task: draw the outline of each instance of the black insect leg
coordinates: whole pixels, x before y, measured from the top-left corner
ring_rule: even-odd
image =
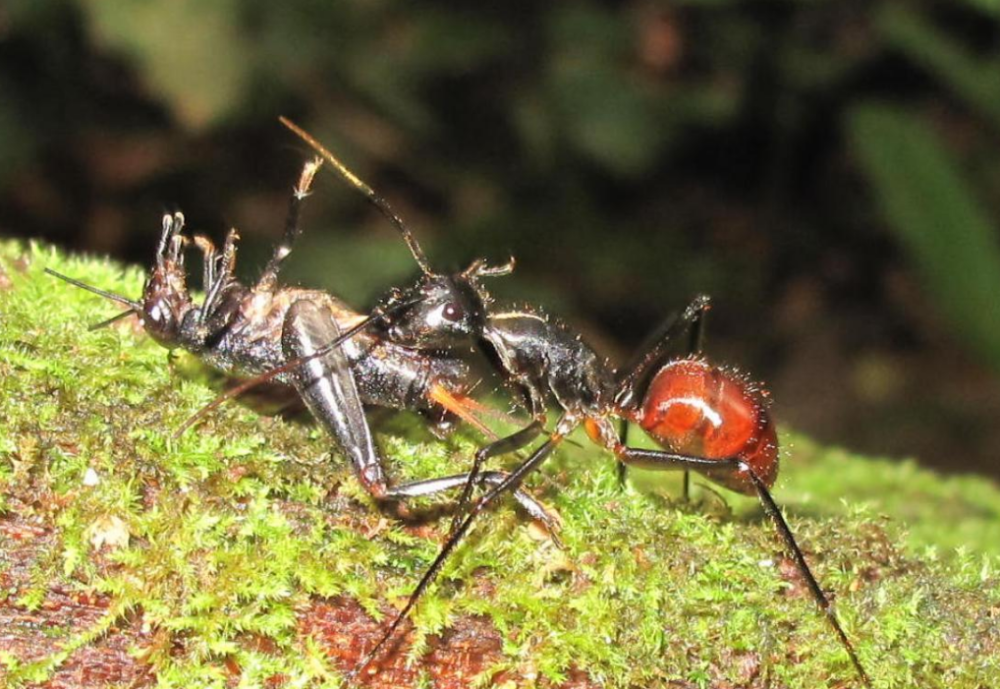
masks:
[[[200,308],[195,339],[201,342],[208,342],[226,329],[232,316],[233,301],[228,297],[235,291],[243,289],[235,278],[236,246],[239,236],[235,229],[229,229],[221,252],[218,251],[212,241],[203,236],[193,236],[193,244],[203,252],[203,288],[206,294],[205,300]]]
[[[206,296],[202,308],[202,318],[206,321],[218,312],[218,306],[227,288],[235,282],[234,274],[236,259],[236,243],[240,237],[236,229],[230,229],[226,237],[221,254],[215,261],[211,282],[204,285]],[[214,257],[214,246],[212,252]]]
[[[530,456],[502,480],[474,503],[457,528],[452,531],[442,548],[411,594],[404,608],[400,611],[372,649],[362,657],[355,669],[348,676],[348,684],[360,672],[371,663],[409,614],[421,596],[436,578],[449,555],[454,551],[471,528],[476,517],[505,493],[516,490],[528,475],[539,467],[550,456],[566,435],[578,425],[579,420],[569,415],[564,415],[557,424],[555,432]]]
[[[535,420],[530,424],[508,436],[499,439],[485,446],[476,452],[472,468],[467,476],[467,481],[459,500],[458,505],[451,524],[451,533],[455,531],[468,508],[472,493],[485,462],[490,458],[518,451],[533,442],[542,432],[544,428],[542,420]]]
[[[275,248],[272,256],[262,272],[254,289],[263,292],[273,292],[277,287],[277,280],[281,265],[290,253],[295,242],[301,233],[300,216],[304,201],[309,194],[314,178],[322,164],[322,159],[317,157],[305,164],[295,187],[290,201],[282,239]]]
[[[837,617],[830,601],[819,585],[780,509],[773,499],[765,483],[748,464],[736,457],[721,459],[711,459],[688,456],[663,451],[632,448],[622,445],[612,449],[623,464],[639,466],[650,469],[691,471],[719,475],[723,473],[735,474],[751,483],[757,494],[762,506],[774,524],[787,550],[791,555],[801,576],[806,582],[812,596],[823,612],[848,655],[856,671],[866,687],[871,688],[871,682]]]
[[[178,260],[183,243],[181,233],[184,227],[184,217],[182,213],[178,212],[173,214],[165,214],[162,219],[162,234],[157,248],[156,261],[158,267],[163,267],[167,261],[174,261]]]
[[[699,311],[695,319],[691,324],[689,332],[688,355],[693,355],[700,354],[703,350],[705,323],[707,315],[707,309]],[[682,477],[682,498],[684,502],[688,502],[690,498],[690,481],[691,471],[684,470]],[[623,443],[627,444],[627,441],[623,438]]]
[[[643,390],[653,369],[667,357],[669,344],[686,329],[689,329],[688,354],[700,353],[702,347],[705,315],[710,307],[710,297],[698,294],[682,312],[673,314],[649,336],[630,365],[624,369],[626,375],[619,381],[616,396],[616,405],[626,408],[637,402],[636,398],[638,391]],[[623,443],[627,443],[629,422],[623,418],[619,426],[619,435]],[[619,483],[624,485],[627,475],[627,465],[619,461],[617,468]],[[685,470],[683,478],[683,497],[686,502],[689,495],[689,474]]]
[[[203,257],[203,273],[202,288],[207,291],[216,282],[216,273],[218,258],[216,246],[206,237],[202,236],[195,236],[193,239],[195,246],[202,251]]]
[[[388,489],[385,496],[388,499],[405,499],[432,495],[459,487],[467,487],[471,479],[476,486],[497,486],[507,478],[508,473],[495,471],[482,471],[474,477],[467,473],[432,479],[417,481],[393,486]],[[556,534],[558,527],[557,522],[539,502],[523,489],[519,488],[513,492],[513,497],[532,519],[540,521],[558,545]],[[453,531],[459,521],[452,525]]]
[[[314,417],[331,435],[340,449],[348,458],[359,480],[368,492],[378,499],[383,499],[387,489],[387,482],[381,459],[375,447],[354,378],[343,348],[336,348],[321,357],[308,360],[291,372],[294,386]],[[298,359],[312,354],[341,335],[341,331],[330,310],[311,301],[300,300],[290,307],[285,319],[282,335],[283,354],[287,360]]]

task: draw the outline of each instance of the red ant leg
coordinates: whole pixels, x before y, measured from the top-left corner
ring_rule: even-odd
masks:
[[[472,477],[471,472],[444,477],[417,481],[396,485],[389,488],[385,495],[385,499],[404,499],[431,495],[461,486],[465,487],[471,484],[475,486],[498,486],[508,477],[509,473],[496,471],[482,471]],[[523,489],[519,488],[513,491],[513,497],[531,518],[541,522],[555,542],[560,545],[557,536],[558,524],[555,519],[539,502]],[[453,533],[464,514],[459,513],[449,532]]]
[[[468,478],[452,520],[450,532],[454,533],[461,521],[468,508],[472,492],[482,471],[482,467],[489,458],[515,452],[525,447],[537,438],[544,431],[543,421],[536,420],[527,426],[506,437],[497,440],[485,446],[476,452],[472,469],[468,474]],[[554,535],[554,531],[549,528],[550,534]]]
[[[666,358],[668,346],[686,327],[689,331],[687,355],[699,354],[703,348],[705,318],[710,306],[710,297],[703,294],[695,297],[692,301],[682,312],[672,314],[647,338],[639,349],[640,354],[633,359],[632,363],[622,370],[629,371],[619,383],[617,401],[619,406],[628,406],[634,396],[636,390],[644,389],[650,372]],[[683,473],[682,494],[684,501],[689,500],[690,479],[688,471]],[[628,419],[623,418],[619,426],[619,435],[623,443],[627,443],[629,424]],[[627,476],[627,464],[620,462],[616,465],[619,483],[624,486]]]
[[[740,479],[748,479],[759,499],[764,510],[772,520],[787,550],[791,555],[800,574],[806,582],[812,596],[823,612],[847,653],[855,669],[867,688],[871,686],[871,681],[860,662],[854,648],[839,622],[830,601],[817,582],[790,528],[764,482],[747,463],[737,457],[714,459],[682,455],[659,450],[646,450],[619,445],[611,448],[622,463],[651,469],[695,471],[701,473],[719,474],[725,472],[739,475]]]
[[[572,431],[579,423],[579,419],[569,414],[564,414],[557,424],[555,432],[531,455],[495,486],[474,503],[458,526],[452,531],[433,562],[421,578],[404,607],[396,616],[373,648],[363,656],[356,667],[346,676],[348,684],[375,659],[381,650],[406,618],[426,590],[436,578],[449,555],[454,551],[471,528],[476,517],[505,493],[516,490],[530,473],[540,467],[562,441],[565,435]]]

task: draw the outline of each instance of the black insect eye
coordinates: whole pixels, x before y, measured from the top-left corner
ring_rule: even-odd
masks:
[[[459,320],[464,316],[464,312],[461,306],[453,302],[450,302],[444,306],[442,313],[443,317],[448,321],[455,322]]]

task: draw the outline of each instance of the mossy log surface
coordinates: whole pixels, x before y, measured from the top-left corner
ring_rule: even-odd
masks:
[[[181,422],[216,394],[224,382],[186,354],[173,359],[144,335],[133,318],[91,333],[86,327],[114,313],[113,305],[42,274],[45,265],[128,296],[138,295],[143,273],[98,260],[68,258],[50,249],[0,242],[0,685],[15,687],[336,687],[434,556],[449,521],[439,518],[403,523],[377,510],[317,428],[231,404],[177,440],[170,437]],[[529,485],[563,519],[563,551],[507,503],[485,516],[417,610],[407,632],[363,684],[372,687],[859,687],[852,668],[753,499],[697,489],[695,503],[678,504],[676,476],[636,475],[628,489],[618,489],[611,459],[584,443],[567,446]],[[913,464],[860,458],[784,432],[784,468],[775,493],[877,687],[972,688],[1000,687],[1000,490],[980,477],[939,477]],[[415,418],[404,415],[378,421],[379,438],[396,479],[437,476],[464,468],[481,437],[466,431],[444,442],[432,438]]]

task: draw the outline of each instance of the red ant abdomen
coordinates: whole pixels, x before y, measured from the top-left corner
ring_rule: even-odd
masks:
[[[737,458],[748,465],[768,487],[773,485],[778,471],[778,446],[775,426],[767,409],[764,393],[736,373],[714,365],[701,358],[688,358],[669,362],[658,371],[650,384],[644,400],[634,419],[641,427],[663,447],[673,452],[710,459]],[[746,472],[720,469],[719,472],[705,471],[707,478],[737,492],[756,495],[756,491]]]

